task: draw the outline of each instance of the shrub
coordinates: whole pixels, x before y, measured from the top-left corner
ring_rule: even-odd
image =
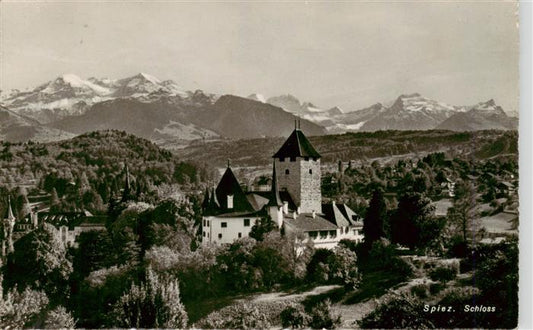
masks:
[[[199,328],[220,329],[234,329],[239,328],[243,329],[264,328],[269,328],[271,325],[267,318],[266,314],[256,306],[251,306],[241,302],[241,303],[227,307],[219,311],[212,313],[198,323]]]
[[[426,284],[419,284],[412,287],[411,288],[411,293],[420,298],[427,298],[429,295],[429,286]]]
[[[213,312],[193,325],[194,328],[268,328],[276,325],[281,325],[282,321],[281,316],[282,312],[290,307],[299,306],[295,299],[280,301],[256,302],[250,301],[236,303],[225,307],[219,310]]]
[[[297,305],[292,305],[287,307],[281,312],[280,316],[281,320],[281,324],[283,328],[303,328],[307,326],[310,320],[309,315],[305,311],[303,305],[299,304],[295,304]]]
[[[177,280],[171,280],[165,281],[161,279],[149,268],[146,275],[146,282],[140,285],[132,284],[130,291],[125,293],[114,306],[115,321],[117,326],[127,328],[155,328],[159,327],[170,328],[183,328],[187,326],[188,317],[183,305],[180,301],[179,290],[179,284]]]
[[[440,283],[434,283],[430,284],[429,289],[430,293],[433,295],[434,295],[440,292],[445,287],[444,284]]]
[[[398,328],[414,328],[421,329],[434,328],[432,322],[428,319],[427,314],[423,310],[424,308],[423,303],[411,295],[407,294],[397,295],[399,294],[392,294],[384,299],[384,301],[372,312],[359,321],[358,324],[361,328],[385,328],[389,329]]]
[[[308,326],[314,329],[324,329],[322,328],[330,329],[334,328],[341,324],[341,319],[340,315],[332,314],[331,307],[331,303],[329,299],[325,299],[327,300],[320,302],[311,308],[309,315],[311,319]]]
[[[457,269],[453,267],[448,267],[440,266],[431,271],[429,275],[431,279],[435,281],[439,281],[445,283],[448,281],[452,280],[456,277],[457,273]]]

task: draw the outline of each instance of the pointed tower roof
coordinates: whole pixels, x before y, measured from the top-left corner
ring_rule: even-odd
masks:
[[[221,208],[224,209],[228,209],[227,200],[228,200],[227,196],[229,195],[233,196],[233,207],[231,210],[235,212],[249,212],[254,211],[253,207],[248,200],[239,183],[232,171],[230,167],[228,166],[219,183],[215,191],[215,194]]]
[[[321,158],[320,154],[316,151],[302,131],[298,128],[295,128],[294,130],[284,143],[280,149],[274,154],[274,158],[301,157],[306,157]]]
[[[210,192],[209,187],[206,187],[204,198],[202,203],[202,207],[203,209],[207,209],[209,207],[210,199]]]
[[[6,211],[6,214],[5,219],[8,220],[15,220],[15,218],[13,214],[12,209],[10,197],[8,197],[8,207]]]
[[[272,192],[272,196],[268,204],[268,206],[278,206],[278,207],[283,205],[283,203],[280,197],[277,181],[277,177],[275,161],[273,163],[272,186],[272,189],[271,187]]]

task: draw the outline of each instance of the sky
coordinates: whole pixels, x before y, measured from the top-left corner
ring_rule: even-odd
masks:
[[[507,111],[517,111],[519,83],[518,6],[516,2],[449,1],[427,2],[200,2],[120,2],[116,1],[68,2],[17,2],[1,1],[0,6],[0,90],[33,88],[65,73],[73,73],[83,78],[96,77],[123,78],[142,72],[151,74],[162,80],[171,79],[187,90],[201,89],[211,93],[246,96],[257,92],[269,97],[288,93],[324,108],[339,106],[346,111],[353,111],[375,103],[392,101],[401,94],[418,92],[427,97],[454,105],[470,105],[493,99]]]

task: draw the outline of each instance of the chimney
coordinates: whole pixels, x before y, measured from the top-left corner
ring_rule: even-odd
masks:
[[[288,214],[288,203],[289,202],[285,201],[283,203],[283,212],[284,214]]]

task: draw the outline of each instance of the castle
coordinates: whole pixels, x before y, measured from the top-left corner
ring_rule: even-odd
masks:
[[[250,191],[246,192],[242,189],[229,164],[216,188],[206,191],[203,205],[202,244],[219,244],[230,243],[237,239],[248,236],[253,225],[261,218],[269,216],[285,234],[294,235],[304,241],[312,241],[317,248],[334,248],[340,240],[345,239],[361,242],[363,238],[362,230],[363,222],[346,204],[322,203],[320,155],[297,125],[294,130],[280,148],[273,156],[272,183],[270,191]]]

